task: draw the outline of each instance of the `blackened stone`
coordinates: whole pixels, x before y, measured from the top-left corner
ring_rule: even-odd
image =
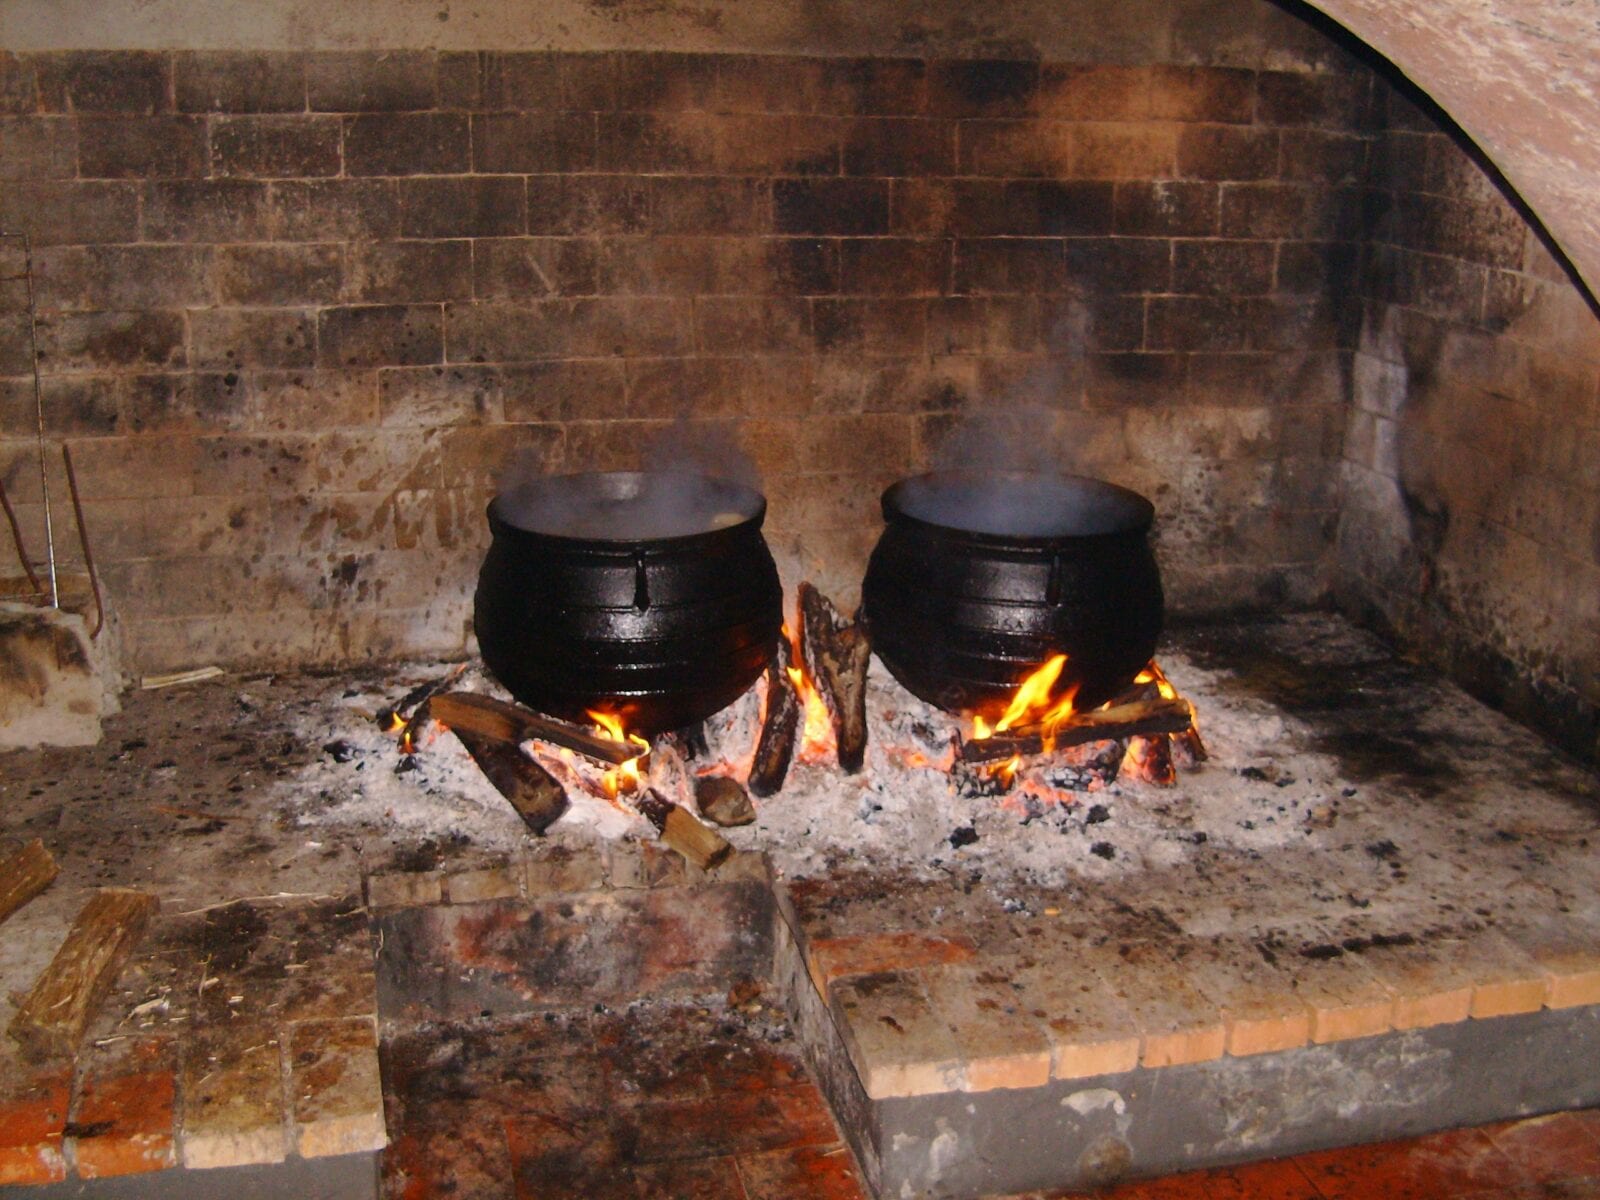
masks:
[[[888,186],[884,181],[865,180],[779,179],[773,186],[774,222],[779,233],[828,234],[858,236],[887,233],[888,229]]]

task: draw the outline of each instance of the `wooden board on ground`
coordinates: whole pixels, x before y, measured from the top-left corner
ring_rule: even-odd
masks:
[[[8,1031],[30,1059],[70,1056],[76,1052],[86,1028],[159,906],[156,896],[129,889],[105,889],[95,894],[79,913],[57,953],[20,1004]]]

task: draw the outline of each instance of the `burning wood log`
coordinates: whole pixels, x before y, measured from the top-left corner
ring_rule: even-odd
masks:
[[[798,588],[802,630],[802,654],[806,672],[832,717],[840,767],[847,773],[857,773],[863,765],[867,735],[865,704],[866,677],[870,658],[870,644],[862,623],[846,621],[824,594],[805,581]]]
[[[393,707],[380,710],[376,717],[378,725],[385,730],[393,729],[397,721],[405,723],[409,726],[415,717],[416,711],[423,703],[450,686],[465,672],[467,664],[463,663],[454,668],[450,673],[441,679],[429,681],[412,688]]]
[[[766,710],[747,782],[750,791],[762,799],[776,794],[782,787],[793,757],[802,703],[788,672],[792,665],[792,654],[787,638],[779,637],[773,659],[767,669]]]
[[[1023,731],[963,742],[958,748],[958,760],[971,763],[999,761],[1015,756],[1028,757],[1043,754],[1047,740],[1058,748],[1099,740],[1118,740],[1134,736],[1183,732],[1192,725],[1193,711],[1188,702],[1180,698],[1170,700],[1157,698],[1076,714],[1061,724],[1050,739],[1040,730]]]
[[[566,748],[599,762],[617,766],[638,757],[642,771],[648,759],[649,749],[636,743],[596,734],[581,728],[481,694],[465,692],[450,692],[431,697],[427,702],[431,717],[450,728],[501,741],[517,743],[532,739]]]
[[[0,864],[0,923],[4,921],[45,889],[57,876],[60,868],[40,839],[35,839]]]
[[[1144,781],[1160,786],[1171,786],[1177,781],[1171,751],[1171,739],[1166,733],[1149,736],[1136,736],[1129,740],[1126,757],[1133,765],[1134,773]]]
[[[37,1059],[74,1054],[87,1027],[158,907],[156,896],[128,889],[105,889],[96,893],[79,913],[57,953],[20,1004],[8,1030],[28,1057]]]
[[[522,752],[518,744],[479,735],[453,726],[451,731],[467,750],[490,783],[504,796],[534,834],[540,835],[568,809],[569,800],[564,788],[544,767]]]
[[[732,852],[731,844],[682,808],[649,788],[637,804],[638,809],[656,828],[663,842],[701,870],[711,870],[721,864]]]

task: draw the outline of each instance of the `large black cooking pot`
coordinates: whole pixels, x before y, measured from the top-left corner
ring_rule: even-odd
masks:
[[[767,509],[762,495],[737,483],[695,474],[664,472],[607,472],[545,477],[501,493],[487,508],[493,541],[481,569],[475,599],[475,626],[483,660],[495,677],[518,699],[538,711],[581,722],[590,708],[621,715],[629,729],[647,736],[692,724],[724,708],[753,684],[772,656],[783,615],[778,573],[760,530]]]
[[[1146,537],[1155,515],[1150,501],[1127,489],[1084,477],[1019,471],[950,471],[909,478],[889,488],[881,498],[886,527],[871,557],[863,588],[863,605],[875,652],[896,678],[915,695],[950,712],[1002,710],[1022,678],[1056,652],[1069,656],[1056,693],[1075,683],[1080,707],[1099,705],[1129,683],[1151,658],[1163,624],[1163,595],[1157,565]]]

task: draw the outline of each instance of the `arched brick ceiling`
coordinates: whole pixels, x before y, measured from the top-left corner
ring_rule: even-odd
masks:
[[[1572,261],[1593,295],[1600,287],[1600,0],[1309,0],[1314,5],[1385,56],[1451,114],[1501,170]]]

